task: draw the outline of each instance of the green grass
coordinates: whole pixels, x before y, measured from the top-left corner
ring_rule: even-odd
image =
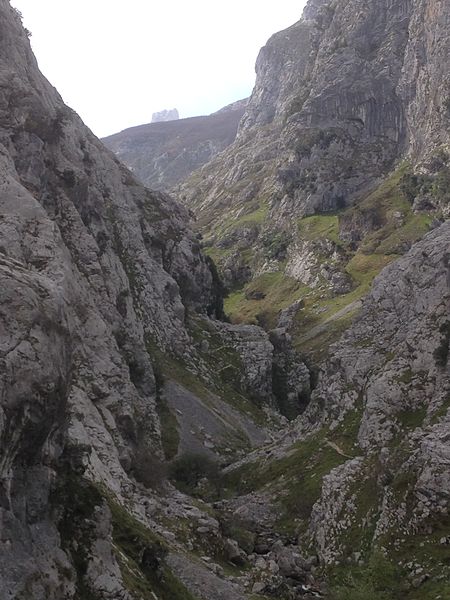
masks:
[[[304,299],[304,305],[297,315],[293,335],[296,347],[316,361],[321,361],[327,354],[329,346],[337,340],[350,325],[357,311],[357,306],[337,317],[335,315],[347,307],[360,300],[368,293],[374,279],[382,269],[401,255],[428,231],[432,217],[428,214],[414,214],[402,187],[405,176],[410,172],[410,166],[404,162],[370,194],[355,206],[334,214],[321,214],[305,217],[298,221],[298,238],[309,241],[327,239],[335,243],[348,256],[345,270],[352,278],[355,287],[348,293],[334,297],[326,285],[313,290],[285,276],[281,271],[260,276],[242,289],[234,290],[225,301],[225,311],[233,322],[258,324],[267,329],[276,326],[278,312],[300,298]],[[339,231],[344,219],[364,217],[365,212],[368,217],[375,215],[376,230],[368,233],[356,251],[339,238]],[[265,218],[264,210],[259,208],[243,217],[244,221],[258,221]],[[252,299],[251,294],[259,291],[264,297],[258,300]],[[318,326],[320,330],[312,337],[309,332]],[[233,223],[239,223],[241,219],[234,219]]]
[[[330,441],[338,445],[344,453],[350,456],[354,455],[361,414],[360,408],[349,412],[335,431],[330,431],[326,428],[303,441],[294,444],[283,458],[260,463],[250,463],[228,473],[224,476],[222,487],[225,495],[241,495],[264,488],[269,487],[273,495],[279,501],[279,517],[276,527],[281,533],[293,533],[305,526],[314,504],[320,496],[323,478],[334,468],[348,460],[326,442]]]
[[[415,409],[408,409],[397,413],[396,417],[404,429],[405,428],[414,429],[418,427],[422,426],[424,420],[427,414],[427,409],[425,406]]]
[[[303,218],[298,221],[298,228],[301,239],[311,241],[321,239],[328,239],[336,243],[339,243],[339,220],[338,215],[315,215]]]
[[[391,541],[387,535],[382,537],[366,562],[362,565],[347,564],[329,569],[329,578],[332,600],[434,600],[439,597],[443,600],[450,596],[450,547],[439,543],[440,538],[447,536],[450,529],[450,520],[448,515],[442,515],[425,522],[422,530],[409,536],[397,529],[390,533]],[[407,577],[410,572],[404,565],[411,562],[420,566],[431,577],[417,588],[409,583],[415,577]],[[379,550],[380,545],[387,549],[386,556],[382,555]],[[396,545],[390,542],[396,539]]]
[[[138,521],[109,495],[107,499],[112,514],[112,534],[115,545],[120,552],[117,556],[124,582],[133,598],[137,600],[154,600],[155,595],[162,600],[197,600],[163,562],[168,550],[166,543],[158,536]]]
[[[249,212],[245,212],[239,216],[233,215],[229,216],[219,223],[215,229],[215,235],[221,238],[246,225],[254,225],[261,226],[267,218],[268,214],[268,206],[262,202],[260,204],[254,207],[254,209]]]
[[[368,255],[358,251],[351,259],[346,266],[346,270],[352,277],[359,286],[351,293],[357,296],[362,295],[369,290],[375,276],[379,274],[381,270],[396,258],[397,256],[377,254]]]
[[[431,424],[434,424],[444,417],[445,417],[450,408],[450,397],[447,397],[442,403],[442,404],[433,415],[431,420]]]
[[[387,223],[384,227],[366,237],[361,247],[362,252],[371,252],[388,255],[392,254],[396,255],[403,254],[414,243],[422,238],[429,230],[432,220],[432,216],[425,214],[413,214],[409,206],[405,211],[405,223],[397,228],[392,221]]]
[[[261,325],[266,329],[275,328],[279,312],[309,292],[309,288],[292,278],[285,276],[282,271],[264,274],[256,278],[242,290],[233,291],[225,300],[224,305],[225,312],[233,323],[249,323]],[[256,293],[263,295],[262,299],[258,300],[250,299],[251,295]]]
[[[203,249],[203,253],[212,258],[212,259],[216,264],[220,264],[222,262],[227,258],[228,258],[233,251],[232,248],[223,249],[225,248],[219,248],[215,246],[204,246]]]
[[[331,596],[332,600],[399,600],[404,598],[405,588],[405,581],[401,569],[386,558],[379,552],[375,552],[364,567],[349,566],[333,568],[330,578]]]

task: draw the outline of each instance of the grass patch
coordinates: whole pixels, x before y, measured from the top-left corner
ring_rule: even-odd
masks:
[[[433,218],[427,214],[413,214],[409,206],[405,212],[405,222],[401,226],[397,226],[392,221],[387,224],[381,229],[368,236],[365,240],[361,248],[362,252],[373,252],[377,254],[394,254],[399,255],[407,251],[412,245],[423,237],[429,230]]]
[[[422,407],[414,410],[408,409],[397,413],[396,417],[399,422],[403,428],[414,429],[422,426],[424,420],[427,414],[427,407]]]
[[[347,566],[334,568],[330,576],[331,600],[399,600],[404,598],[405,589],[405,579],[399,567],[392,563],[379,552],[372,555],[367,565],[363,567]]]
[[[225,312],[233,323],[250,323],[262,326],[266,329],[272,329],[276,324],[279,312],[309,292],[309,288],[292,278],[285,276],[282,271],[264,274],[256,278],[243,289],[233,292],[225,299],[224,306]]]
[[[442,403],[442,404],[433,415],[431,420],[431,424],[435,424],[435,423],[439,422],[440,419],[446,416],[450,408],[450,397],[447,397]]]
[[[345,455],[354,456],[361,414],[360,409],[348,412],[342,423],[333,432],[326,428],[307,439],[293,445],[283,458],[264,463],[250,463],[225,474],[222,483],[222,489],[225,496],[242,495],[267,487],[271,488],[274,498],[278,499],[280,510],[279,518],[276,527],[281,533],[294,533],[306,525],[313,506],[320,496],[324,476],[348,459],[327,443],[331,442],[336,443]]]
[[[254,225],[259,226],[263,224],[268,215],[268,206],[262,202],[250,212],[244,213],[237,217],[232,215],[224,219],[215,229],[215,235],[220,238],[224,237],[234,231],[247,225],[249,226]]]
[[[298,221],[298,228],[301,239],[309,241],[313,241],[319,239],[328,239],[338,244],[340,242],[339,237],[339,219],[338,215],[315,215],[303,218]]]

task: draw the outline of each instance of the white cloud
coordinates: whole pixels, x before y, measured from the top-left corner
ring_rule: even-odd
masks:
[[[259,49],[271,34],[292,24],[300,18],[305,0],[279,0],[272,2],[257,0],[231,0],[219,3],[203,0],[159,2],[136,0],[12,0],[12,4],[23,12],[25,26],[32,31],[32,45],[43,72],[58,89],[67,103],[76,110],[97,135],[106,135],[130,126],[150,121],[152,112],[166,108],[177,107],[183,117],[209,113],[250,93],[254,82],[254,65]]]

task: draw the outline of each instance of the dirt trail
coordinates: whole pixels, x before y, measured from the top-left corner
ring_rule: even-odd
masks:
[[[332,315],[323,322],[309,330],[305,335],[300,338],[299,342],[303,343],[317,336],[326,331],[328,324],[337,320],[355,310],[359,309],[362,305],[362,301],[359,299],[354,301]]]

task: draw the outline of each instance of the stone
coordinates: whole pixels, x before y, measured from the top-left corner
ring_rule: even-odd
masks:
[[[223,545],[224,554],[227,560],[237,565],[241,565],[245,564],[246,560],[246,556],[244,552],[240,548],[237,542],[229,538],[225,538]]]
[[[263,582],[255,582],[252,587],[252,590],[251,590],[253,594],[258,594],[264,592],[264,591],[266,588],[266,584]]]

